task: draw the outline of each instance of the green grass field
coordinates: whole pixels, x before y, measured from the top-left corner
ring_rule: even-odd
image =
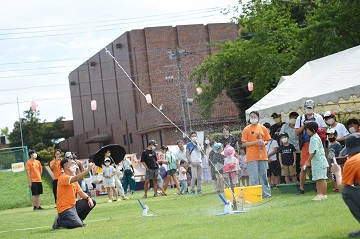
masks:
[[[3,190],[0,195],[1,207],[9,206],[14,209],[5,209],[0,211],[0,238],[139,238],[276,238],[347,238],[348,233],[359,229],[359,225],[341,199],[341,194],[328,194],[328,200],[317,202],[310,200],[315,196],[315,192],[310,192],[300,196],[292,194],[280,194],[278,190],[273,190],[271,199],[263,199],[263,202],[246,205],[246,213],[236,215],[214,216],[225,208],[216,193],[211,193],[212,185],[205,185],[204,194],[176,196],[174,189],[168,190],[168,196],[160,196],[154,199],[149,192],[150,198],[140,200],[151,208],[150,209],[158,215],[153,217],[140,217],[143,211],[137,201],[142,196],[142,192],[138,192],[127,201],[107,203],[107,196],[95,197],[97,205],[84,222],[89,226],[70,230],[66,229],[52,230],[51,225],[56,214],[50,183],[44,183],[44,193],[41,198],[43,207],[47,210],[33,212],[29,196],[29,190],[26,186],[26,173],[2,173],[0,175]],[[19,208],[12,207],[17,204]]]

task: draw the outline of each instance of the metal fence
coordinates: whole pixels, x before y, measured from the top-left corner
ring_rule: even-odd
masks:
[[[2,148],[0,148],[0,171],[12,169],[12,164],[17,163],[23,162],[25,164],[28,158],[28,151],[27,146],[23,146],[23,147]]]

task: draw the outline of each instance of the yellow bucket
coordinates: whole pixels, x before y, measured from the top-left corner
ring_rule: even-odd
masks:
[[[262,202],[262,188],[261,184],[256,186],[240,187],[235,187],[234,190],[235,195],[236,199],[237,202],[248,203]],[[232,195],[231,189],[229,188],[224,190],[224,192],[226,200],[230,200],[231,201],[233,200]]]

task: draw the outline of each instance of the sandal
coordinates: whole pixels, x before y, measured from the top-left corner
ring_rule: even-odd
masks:
[[[147,198],[147,195],[143,195],[142,199],[143,198]]]

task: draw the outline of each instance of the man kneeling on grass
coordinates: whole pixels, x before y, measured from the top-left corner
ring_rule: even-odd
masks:
[[[91,171],[93,167],[93,163],[89,163],[87,170],[75,176],[77,165],[71,156],[63,159],[60,164],[64,171],[64,173],[60,176],[58,180],[57,197],[57,208],[58,214],[55,218],[52,228],[55,229],[62,227],[70,229],[72,228],[81,227],[85,225],[83,221],[96,204],[96,201],[88,196],[85,192],[83,192],[77,181],[83,178]],[[76,197],[78,195],[80,196],[81,200],[76,201]]]
[[[353,133],[348,136],[345,141],[346,148],[340,153],[343,155],[348,155],[348,158],[344,165],[343,172],[343,176],[341,173],[341,167],[337,164],[337,160],[335,158],[332,167],[332,171],[335,175],[338,188],[342,193],[342,197],[345,203],[357,221],[360,222],[360,188],[357,186],[353,186],[355,185],[355,181],[360,182],[360,133]],[[360,229],[359,231],[351,232],[349,233],[349,237],[360,237]]]

